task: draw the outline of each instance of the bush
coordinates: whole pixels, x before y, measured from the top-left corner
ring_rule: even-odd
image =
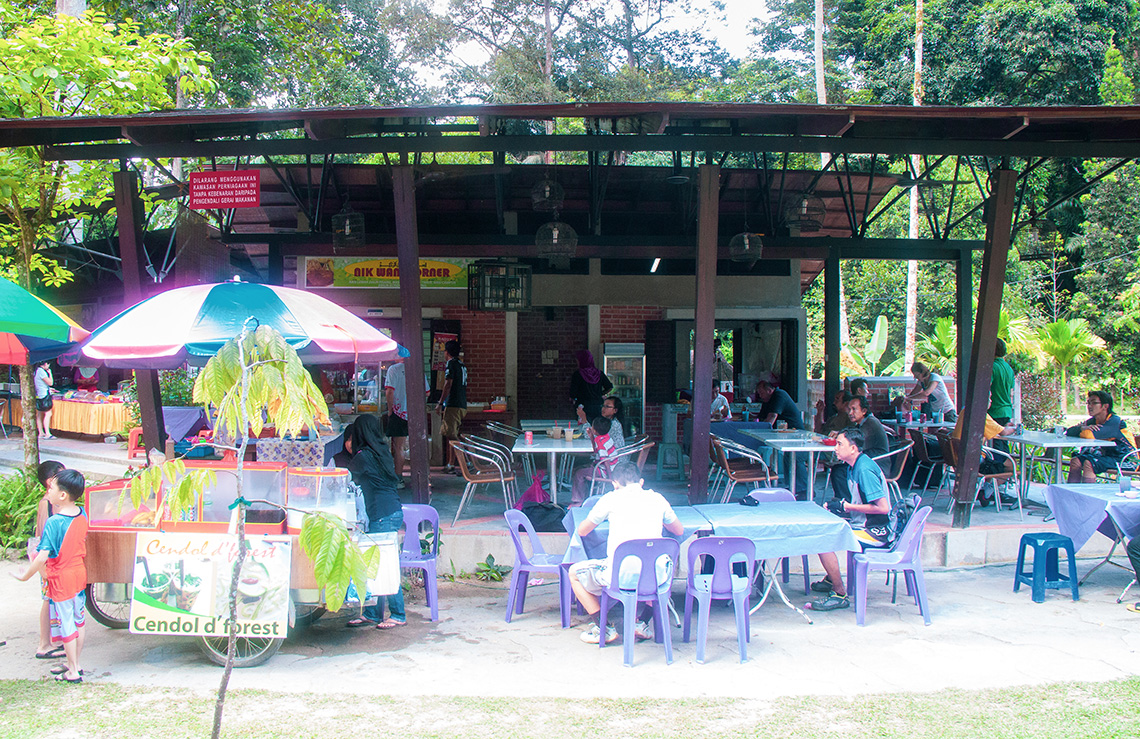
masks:
[[[163,406],[194,406],[192,399],[193,385],[199,370],[195,368],[189,370],[183,368],[172,370],[160,370],[158,375]],[[125,428],[119,431],[119,436],[128,437],[131,429],[140,425],[140,412],[135,381],[133,378],[124,385],[121,392],[124,401],[127,421]]]
[[[36,507],[44,492],[43,488],[34,477],[30,477],[21,469],[9,475],[0,475],[0,547],[6,548],[23,547],[27,538],[33,534]]]
[[[1024,372],[1017,375],[1021,389],[1021,410],[1022,422],[1026,428],[1036,430],[1048,430],[1061,421],[1059,397],[1060,393],[1057,381],[1053,378],[1037,372]]]

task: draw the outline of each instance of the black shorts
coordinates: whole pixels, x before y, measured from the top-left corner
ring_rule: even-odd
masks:
[[[394,414],[388,414],[385,432],[389,437],[408,437],[408,421]]]
[[[44,412],[51,410],[53,406],[53,398],[49,395],[43,398],[35,398],[35,404],[37,411]]]

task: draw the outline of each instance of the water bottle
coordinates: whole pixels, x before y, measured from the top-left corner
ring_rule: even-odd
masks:
[[[1119,489],[1121,495],[1131,495],[1131,480],[1128,475],[1121,472],[1118,475]]]

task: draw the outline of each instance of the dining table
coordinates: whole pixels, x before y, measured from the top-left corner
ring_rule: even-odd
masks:
[[[760,600],[749,611],[754,612],[761,607],[774,587],[784,604],[812,623],[811,617],[787,598],[770,563],[774,563],[785,557],[797,557],[828,552],[857,551],[862,550],[848,522],[814,503],[804,501],[763,503],[753,507],[736,504],[707,504],[693,506],[711,525],[715,536],[737,536],[750,539],[756,545],[756,559],[762,562],[761,570],[766,578],[765,588]]]
[[[1140,497],[1126,497],[1134,495],[1140,496],[1140,490],[1133,490],[1130,485],[1131,479],[1126,477],[1125,493],[1119,483],[1061,483],[1050,485],[1045,490],[1046,501],[1053,513],[1060,533],[1072,539],[1075,550],[1080,550],[1098,531],[1110,538],[1113,544],[1108,554],[1081,578],[1081,584],[1098,569],[1106,564],[1111,564],[1135,574],[1130,566],[1111,559],[1117,547],[1140,533]]]
[[[1019,445],[1018,490],[1023,500],[1028,489],[1029,479],[1028,471],[1025,463],[1026,459],[1027,447],[1037,447],[1052,452],[1055,469],[1055,483],[1060,484],[1063,480],[1063,466],[1061,462],[1062,449],[1074,448],[1113,447],[1116,442],[1111,440],[1089,439],[1066,435],[1062,433],[1026,430],[1018,434],[998,437],[1001,441]]]
[[[814,499],[815,481],[815,464],[816,454],[835,451],[835,445],[833,441],[819,434],[804,430],[779,430],[745,429],[740,433],[760,441],[777,451],[781,455],[786,452],[792,456],[792,463],[788,474],[789,480],[789,489],[796,491],[796,454],[808,454],[807,464],[809,477],[808,492],[808,500]]]
[[[518,437],[514,442],[512,448],[512,454],[546,454],[548,463],[548,476],[552,501],[557,504],[558,485],[558,454],[565,454],[588,455],[594,453],[592,441],[583,437],[569,440],[560,437],[556,439],[548,436],[543,432],[532,432],[533,436],[531,443],[527,443],[525,434]]]

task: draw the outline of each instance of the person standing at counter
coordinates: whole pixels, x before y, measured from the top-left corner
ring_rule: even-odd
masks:
[[[398,532],[403,525],[403,513],[396,487],[399,480],[396,476],[388,441],[383,432],[378,417],[371,415],[363,415],[354,420],[352,434],[353,455],[348,467],[353,482],[361,488],[365,502],[369,524],[367,533]],[[390,617],[384,621],[382,599],[378,597],[376,605],[364,607],[362,617],[352,619],[345,624],[350,627],[375,626],[380,629],[388,629],[404,625],[406,620],[402,590],[398,588],[395,594],[386,596]]]
[[[574,354],[578,364],[578,368],[573,374],[570,381],[569,395],[575,409],[581,408],[584,412],[587,419],[592,419],[600,416],[603,399],[613,388],[612,382],[596,367],[591,353],[585,349]]]
[[[49,440],[55,438],[50,432],[50,423],[52,415],[53,401],[51,395],[53,382],[53,378],[50,368],[49,362],[45,361],[36,367],[33,378],[37,424],[41,439]]]
[[[460,427],[467,412],[467,397],[468,373],[465,364],[459,360],[460,344],[455,339],[445,343],[445,351],[448,357],[445,372],[445,380],[437,408],[442,415],[441,431],[444,441],[444,456],[448,472],[457,472],[454,466],[455,456],[449,442],[458,440]]]
[[[907,409],[920,408],[922,412],[931,415],[935,412],[941,412],[946,421],[957,421],[957,415],[954,403],[950,399],[946,385],[942,377],[934,373],[924,364],[916,361],[911,367],[911,373],[916,381],[916,386],[902,400],[902,408]]]
[[[388,369],[385,376],[384,389],[388,412],[386,432],[390,440],[396,476],[400,481],[397,489],[404,489],[403,474],[405,455],[405,443],[408,437],[407,400],[403,359],[398,357]]]

